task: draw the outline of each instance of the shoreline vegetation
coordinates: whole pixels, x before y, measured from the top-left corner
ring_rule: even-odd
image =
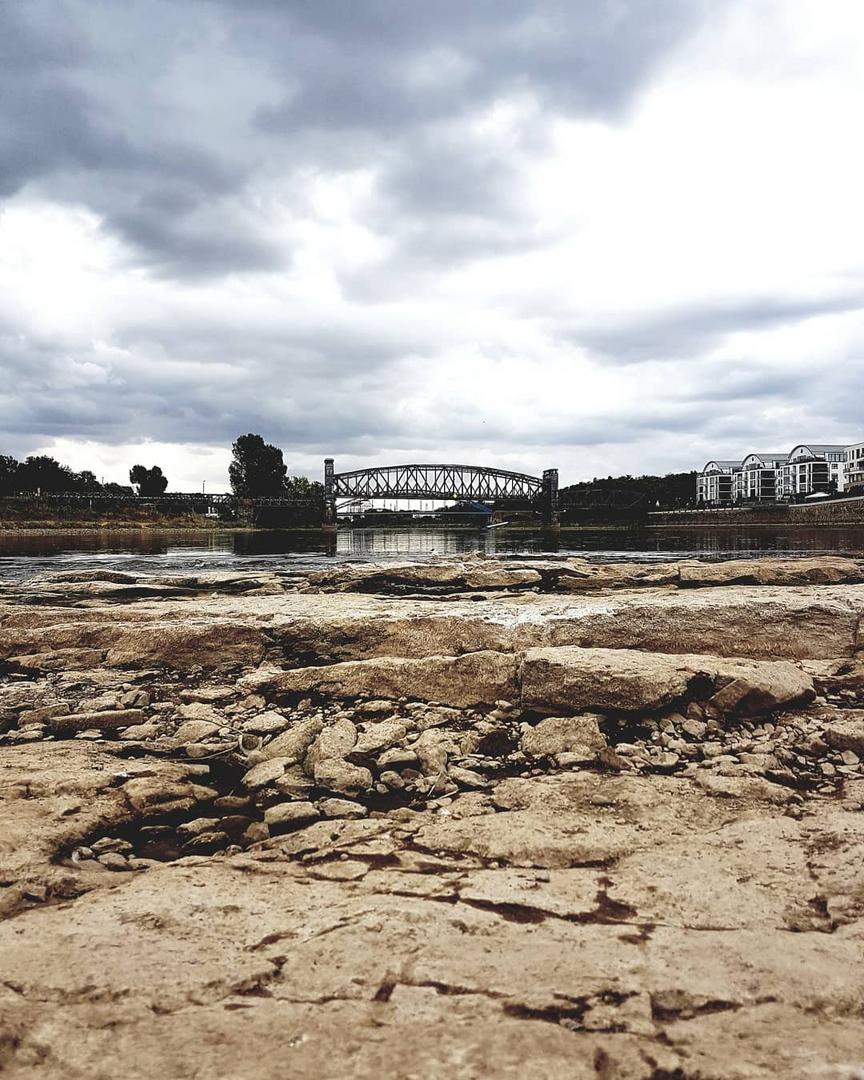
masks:
[[[81,521],[64,518],[24,521],[0,520],[0,538],[55,535],[86,536],[112,534],[163,533],[199,535],[275,533],[296,534],[324,534],[323,525],[257,526],[231,523],[199,516],[190,516],[144,520],[119,520],[105,519]],[[648,531],[654,533],[700,532],[705,533],[757,532],[772,531],[792,534],[804,530],[833,531],[854,528],[847,522],[773,522],[707,523],[703,522],[667,524],[644,522],[622,524],[600,523],[562,524],[557,531],[562,536],[586,533],[628,534]],[[336,531],[430,531],[488,532],[484,527],[467,523],[433,522],[340,524]],[[509,524],[493,530],[499,534],[533,534],[543,530],[539,524]]]

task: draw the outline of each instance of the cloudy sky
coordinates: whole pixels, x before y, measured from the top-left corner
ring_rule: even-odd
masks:
[[[858,0],[122,0],[2,0],[0,18],[0,453],[46,452],[119,481],[134,462],[162,464],[174,489],[226,489],[231,440],[250,430],[283,447],[290,472],[318,476],[325,453],[341,468],[415,460],[484,463],[533,472],[558,465],[563,483],[599,474],[680,470],[752,450],[783,450],[796,442],[864,440],[864,5]]]

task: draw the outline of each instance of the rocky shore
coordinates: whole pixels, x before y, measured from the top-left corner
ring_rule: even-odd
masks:
[[[14,1079],[81,1078],[504,1077],[688,1080],[815,1077],[852,1080],[864,1071],[864,559],[838,558],[639,564],[472,558],[419,565],[341,566],[308,575],[214,574],[157,577],[102,571],[56,573],[0,586],[0,1072]]]

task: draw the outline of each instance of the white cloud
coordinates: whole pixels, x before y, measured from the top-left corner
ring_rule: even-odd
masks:
[[[598,474],[684,469],[715,455],[786,446],[804,437],[828,441],[864,438],[854,407],[864,350],[863,148],[857,134],[863,87],[864,14],[858,3],[826,0],[739,0],[722,8],[656,1],[657,19],[623,2],[617,35],[590,29],[578,4],[507,5],[509,15],[478,4],[469,33],[445,3],[436,24],[398,12],[389,41],[358,22],[352,31],[290,5],[234,7],[198,0],[179,5],[196,32],[177,36],[177,8],[154,0],[152,19],[163,22],[165,54],[139,46],[140,14],[70,0],[50,42],[46,23],[19,21],[17,30],[39,61],[15,92],[31,94],[30,142],[13,141],[21,177],[0,210],[0,452],[49,452],[71,465],[123,482],[132,463],[161,464],[174,487],[224,489],[231,439],[252,429],[283,446],[290,470],[316,476],[327,452],[343,467],[407,460],[474,460],[532,472],[558,464],[564,482]],[[60,124],[65,100],[81,110],[61,141],[37,107]],[[289,26],[302,25],[307,54],[295,56]],[[66,80],[81,98],[48,95],[53,80]],[[574,60],[590,46],[598,55],[583,69]]]

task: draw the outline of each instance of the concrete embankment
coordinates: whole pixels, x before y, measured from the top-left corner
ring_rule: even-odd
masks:
[[[830,558],[604,566],[576,559],[468,560],[425,565],[337,567],[289,584],[274,574],[153,576],[95,571],[46,575],[0,589],[0,1069],[14,1080],[76,1076],[274,1078],[286,1075],[505,1077],[844,1077],[863,1056],[861,968],[864,958],[864,559]]]
[[[647,525],[652,528],[681,527],[735,527],[744,529],[754,526],[798,527],[803,528],[825,526],[843,527],[848,526],[864,526],[864,496],[858,496],[795,504],[784,504],[736,508],[652,512],[647,515]]]

